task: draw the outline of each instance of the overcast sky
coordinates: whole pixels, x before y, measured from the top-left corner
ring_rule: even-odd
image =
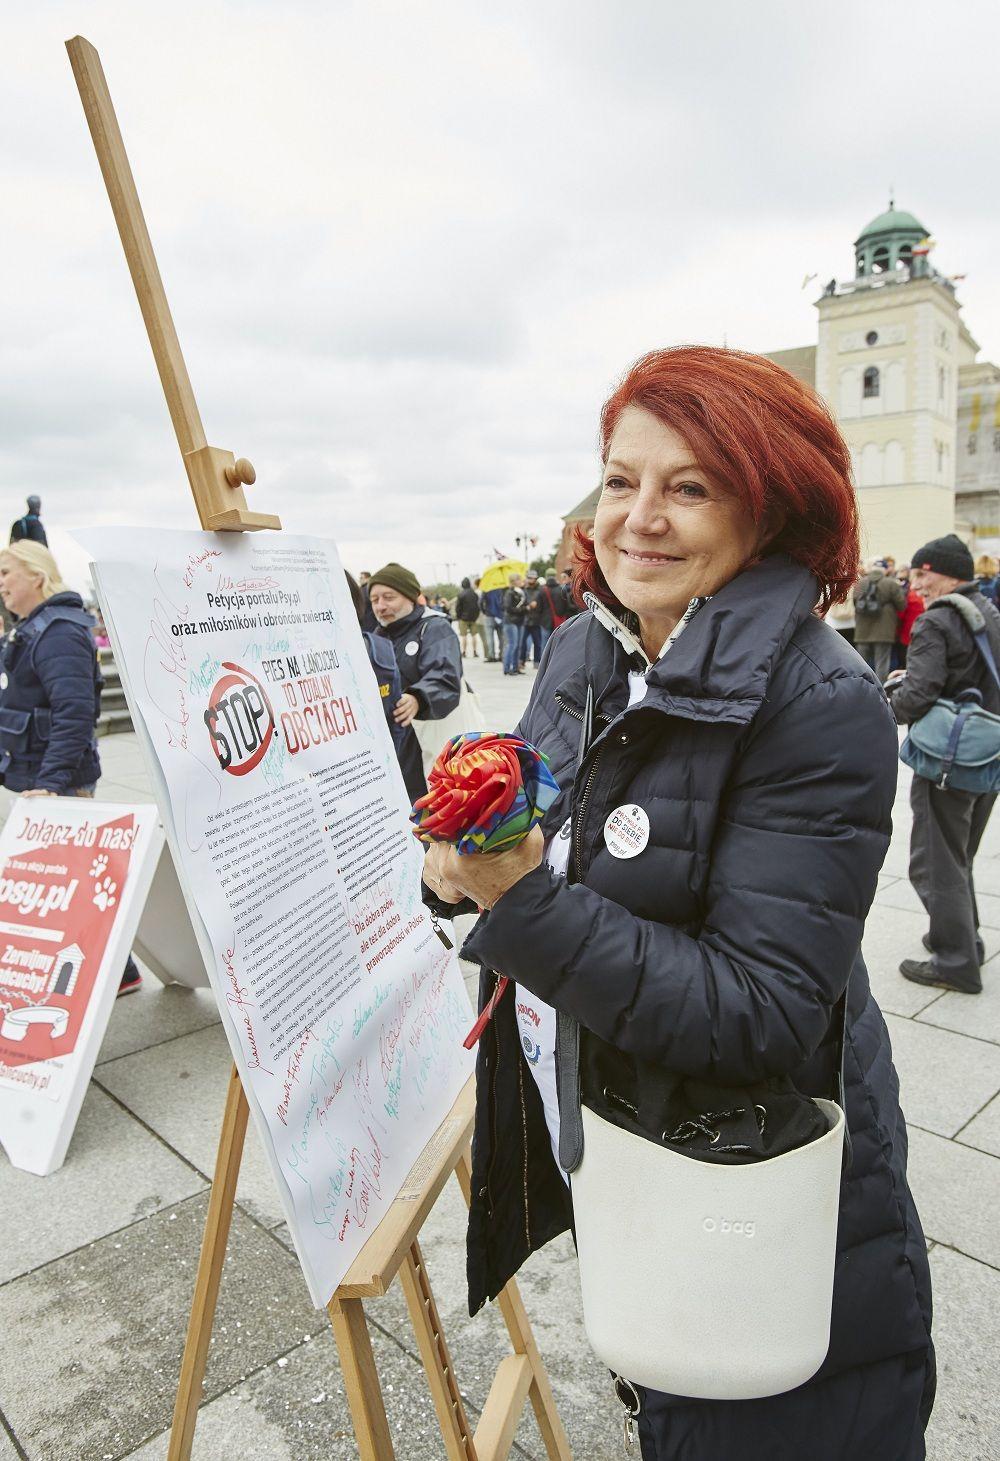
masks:
[[[888,189],[934,233],[936,267],[969,276],[959,287],[966,320],[988,358],[1000,359],[1000,211],[996,198],[1000,10],[992,3],[872,5],[655,0],[411,3],[224,0],[4,5],[0,122],[4,218],[0,282],[0,512],[18,516],[25,492],[39,492],[50,526],[98,522],[193,527],[193,507],[63,42],[79,30],[99,48],[210,443],[250,457],[259,472],[250,505],[280,513],[286,529],[334,536],[353,570],[400,558],[426,579],[475,571],[525,529],[550,546],[565,512],[597,482],[596,426],[601,401],[629,361],[649,347],[696,341],[768,350],[815,342],[817,284],[853,275],[852,239],[887,203]],[[52,541],[78,579],[78,564],[58,531]]]

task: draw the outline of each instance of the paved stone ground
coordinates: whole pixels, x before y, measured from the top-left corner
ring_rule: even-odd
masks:
[[[149,974],[142,991],[117,1004],[67,1161],[61,1172],[42,1180],[0,1165],[0,1459],[102,1461],[163,1458],[228,1072],[228,1051],[209,992],[162,987]],[[987,950],[983,995],[973,998],[918,989],[895,972],[900,957],[918,955],[925,922],[905,875],[909,815],[902,767],[895,833],[864,940],[872,981],[890,1029],[910,1131],[910,1174],[931,1248],[941,1386],[928,1444],[931,1461],[981,1461],[1000,1456],[1000,1333],[1000,817],[988,831],[976,870]],[[354,1457],[356,1451],[326,1315],[311,1309],[263,1158],[251,1131],[243,1169],[194,1453],[196,1458],[289,1461]],[[564,1239],[534,1257],[520,1276],[522,1289],[578,1461],[603,1461],[621,1455],[619,1411],[583,1336],[572,1249]],[[505,1345],[500,1318],[491,1310],[470,1321],[465,1311],[463,1204],[453,1183],[425,1231],[424,1251],[470,1412],[476,1416]],[[440,1439],[421,1377],[399,1285],[369,1313],[399,1455],[407,1461],[441,1456]],[[103,740],[103,799],[151,800],[134,735]],[[514,682],[475,661],[469,667],[492,724],[513,725],[530,688],[531,674]],[[539,1434],[529,1414],[517,1432],[518,1456],[543,1458]]]

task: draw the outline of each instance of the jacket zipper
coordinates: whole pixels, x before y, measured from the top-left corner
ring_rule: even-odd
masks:
[[[573,831],[573,859],[577,882],[582,882],[583,878],[580,851],[580,844],[579,834],[583,825],[585,811],[597,768],[606,747],[602,746],[594,757],[586,779],[583,793],[577,808],[577,813]]]
[[[573,718],[582,723],[583,719],[582,712],[562,697],[560,692],[556,691],[554,697],[562,709]],[[594,716],[594,721],[603,721],[606,725],[611,723],[611,717],[601,712],[596,712]]]
[[[527,1252],[531,1253],[530,1223],[529,1218],[528,1169],[527,1136],[527,1121],[523,1083],[524,1061],[519,1050],[518,1055],[518,1080],[522,1127],[522,1168],[524,1223]]]

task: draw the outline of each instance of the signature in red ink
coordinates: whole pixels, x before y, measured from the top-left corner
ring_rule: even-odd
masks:
[[[223,962],[224,972],[230,986],[226,994],[227,1003],[242,1015],[250,1056],[247,1063],[249,1069],[259,1069],[270,1075],[274,1074],[261,1063],[250,1012],[255,1007],[247,998],[247,989],[239,983],[235,969],[235,948],[227,948],[223,954]]]

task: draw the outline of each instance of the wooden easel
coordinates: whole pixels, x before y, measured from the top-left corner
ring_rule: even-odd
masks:
[[[399,1273],[449,1461],[498,1461],[508,1455],[526,1398],[530,1399],[550,1461],[571,1461],[570,1449],[517,1286],[512,1280],[497,1299],[514,1351],[499,1364],[475,1433],[470,1429],[419,1245],[419,1231],[453,1171],[468,1203],[471,1178],[469,1146],[474,1113],[474,1083],[471,1079],[413,1167],[402,1190],[327,1305],[362,1461],[391,1461],[394,1453],[364,1309],[364,1300],[382,1297]],[[202,527],[229,532],[281,527],[278,517],[249,511],[242,488],[256,480],[251,463],[208,444],[166,298],[99,56],[87,40],[77,36],[66,44]],[[246,1095],[235,1065],[231,1072],[171,1432],[168,1461],[186,1461],[191,1452],[249,1113]]]

